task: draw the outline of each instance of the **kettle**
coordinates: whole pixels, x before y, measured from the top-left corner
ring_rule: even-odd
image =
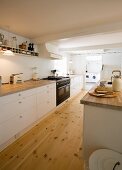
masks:
[[[112,72],[113,76],[111,78],[112,83],[112,87],[113,91],[121,91],[122,89],[122,85],[121,72],[120,70],[113,70]],[[120,73],[116,75],[113,74],[116,73]]]

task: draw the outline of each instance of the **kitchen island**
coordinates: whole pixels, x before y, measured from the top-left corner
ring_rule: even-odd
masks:
[[[98,150],[96,149],[107,148],[122,153],[122,137],[121,133],[122,127],[122,92],[118,92],[117,97],[111,98],[104,98],[91,96],[88,92],[80,101],[81,104],[84,104],[84,108],[83,129],[83,157],[85,161],[86,167],[87,170],[89,157],[93,151]]]

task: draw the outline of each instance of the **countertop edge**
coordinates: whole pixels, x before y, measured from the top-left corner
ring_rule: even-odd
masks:
[[[82,104],[92,106],[101,107],[101,108],[103,107],[104,108],[116,110],[122,110],[122,91],[120,91],[116,97],[112,98],[104,98],[92,96],[89,94],[89,92],[86,93],[84,97],[80,100],[80,104]],[[96,88],[96,86],[98,85],[96,85],[91,89],[89,90],[92,91]]]
[[[44,86],[51,84],[56,83],[55,81],[48,80],[48,83],[47,80],[45,80],[47,81],[43,80],[43,83],[39,82],[38,81],[36,85],[35,83],[37,82],[33,81],[32,84],[28,87],[26,86],[27,82],[24,82],[24,84],[18,84],[22,86],[14,89],[13,87],[8,90],[10,91],[4,92],[3,89],[2,89],[3,88],[7,85],[3,85],[3,87],[2,88],[0,86],[0,97],[6,96],[9,95],[20,92],[32,89]]]
[[[109,109],[118,110],[122,110],[122,107],[120,106],[111,105],[105,104],[97,103],[86,101],[85,101],[81,99],[80,101],[80,105],[81,104],[92,106],[105,108]]]

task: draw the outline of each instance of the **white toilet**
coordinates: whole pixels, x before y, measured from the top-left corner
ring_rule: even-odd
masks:
[[[111,150],[105,149],[101,149],[97,150],[91,154],[89,161],[89,170],[122,170],[122,154],[116,152]]]

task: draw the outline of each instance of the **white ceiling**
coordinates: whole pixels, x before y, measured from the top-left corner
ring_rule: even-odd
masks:
[[[69,35],[78,35],[80,31],[82,33],[84,32],[82,31],[97,27],[98,26],[122,22],[122,0],[65,0],[0,0],[0,27],[10,31],[29,38],[38,39],[38,42],[44,41],[46,40],[59,38],[61,34],[66,35],[63,37],[69,37]],[[122,23],[120,27],[118,25],[118,29],[122,30]],[[102,29],[99,31],[103,32],[106,30]],[[110,29],[115,27],[112,27],[109,26]]]
[[[121,44],[122,47],[122,32],[118,32],[116,33],[110,33],[104,34],[100,34],[85,36],[80,36],[71,38],[56,40],[57,41],[52,41],[52,43],[58,46],[58,48],[65,51],[65,50],[69,50],[70,48],[76,50],[74,49],[80,50],[78,49],[83,49],[83,47],[87,47],[100,46],[105,45],[103,46],[110,44],[108,45],[115,44]]]
[[[117,48],[121,48],[122,46],[122,0],[116,0],[118,1],[112,0],[0,0],[0,28],[4,29],[34,40],[35,43],[40,43],[48,41],[59,47],[60,50],[67,52],[71,54],[98,53],[106,53],[99,51],[86,51],[88,50]],[[108,52],[111,53],[111,51]]]

